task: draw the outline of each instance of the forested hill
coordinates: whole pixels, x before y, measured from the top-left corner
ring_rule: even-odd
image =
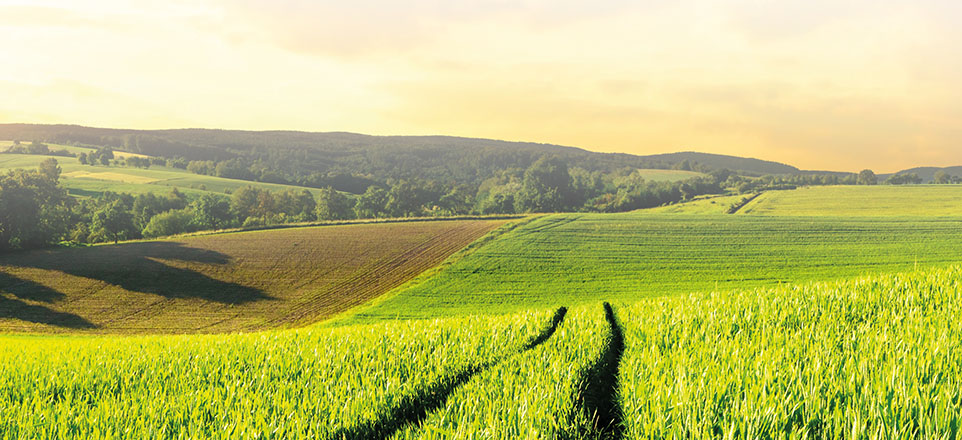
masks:
[[[310,175],[346,175],[393,179],[423,177],[476,184],[504,170],[526,168],[543,155],[553,155],[576,167],[591,171],[610,172],[626,168],[682,169],[707,170],[729,169],[752,175],[795,173],[797,168],[779,163],[721,155],[698,153],[678,153],[648,156],[592,152],[577,148],[546,144],[441,136],[373,136],[341,132],[319,133],[288,131],[251,131],[196,129],[150,130],[110,129],[65,125],[0,124],[0,139],[48,142],[106,147],[153,156],[184,159],[188,161],[241,161],[247,167],[259,160],[265,168],[289,171],[276,180],[299,181]]]
[[[647,159],[669,163],[679,163],[686,161],[692,163],[707,164],[714,168],[735,170],[758,174],[790,174],[803,173],[798,168],[781,163],[757,159],[715,154],[694,152],[691,151],[643,156]]]

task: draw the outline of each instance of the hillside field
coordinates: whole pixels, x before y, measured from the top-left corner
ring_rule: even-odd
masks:
[[[439,263],[489,231],[503,224],[505,220],[452,220],[324,226],[228,233],[67,249],[29,251],[0,256],[0,332],[210,333],[254,330],[307,324],[340,313],[386,292]]]
[[[962,216],[962,185],[875,185],[873,186],[822,186],[804,187],[794,190],[765,192],[739,210],[737,214],[745,215],[792,216]]]
[[[871,218],[742,216],[736,215],[667,215],[640,211],[621,214],[560,214],[536,218],[499,237],[436,275],[398,292],[352,318],[351,322],[398,317],[421,318],[483,312],[510,312],[529,308],[598,301],[630,301],[652,296],[766,286],[820,280],[830,280],[931,266],[943,266],[958,262],[962,239],[962,218],[888,217]]]
[[[181,169],[157,166],[147,169],[115,166],[87,165],[80,164],[76,158],[56,156],[16,154],[0,154],[0,173],[17,168],[35,169],[43,159],[55,158],[63,171],[60,181],[70,194],[78,196],[92,196],[108,191],[136,194],[155,193],[165,193],[175,188],[185,193],[197,194],[212,193],[223,194],[249,185],[274,191],[293,189],[300,191],[306,189],[317,195],[318,189],[287,185],[255,182],[195,174]],[[65,148],[73,152],[93,150],[84,148],[49,144],[50,148],[55,149]],[[141,156],[128,153],[114,152],[118,156],[130,155]]]
[[[692,171],[661,169],[639,169],[637,171],[638,175],[648,181],[654,181],[658,182],[669,181],[678,181],[707,176],[705,174]]]

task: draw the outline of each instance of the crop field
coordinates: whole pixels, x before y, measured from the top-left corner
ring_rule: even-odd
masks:
[[[30,251],[0,256],[0,332],[63,332],[164,333],[245,331],[306,324],[335,315],[387,292],[437,264],[491,230],[503,224],[505,220],[453,220],[308,227],[208,235],[68,249]]]
[[[186,193],[201,194],[212,192],[220,194],[250,185],[274,191],[293,189],[300,190],[306,189],[316,195],[317,189],[296,186],[239,180],[194,174],[182,169],[156,166],[146,169],[111,166],[112,167],[81,165],[76,158],[38,155],[0,154],[0,172],[17,168],[35,169],[42,160],[52,157],[58,161],[62,170],[61,183],[72,195],[83,196],[97,195],[107,191],[137,194],[167,192],[174,187]],[[77,149],[80,147],[68,147],[68,149]]]
[[[621,359],[619,388],[626,438],[956,438],[962,418],[962,327],[962,268],[956,267],[894,275],[885,275],[838,282],[646,300],[620,309],[626,348]]]
[[[385,438],[400,427],[424,417],[416,410],[450,393],[452,389],[489,365],[517,357],[553,331],[550,310],[497,318],[412,321],[338,329],[306,329],[230,335],[107,337],[0,337],[0,438],[224,438],[285,438],[350,439]]]
[[[721,215],[670,215],[637,212],[621,214],[562,214],[540,217],[514,228],[437,274],[396,292],[378,304],[352,317],[347,323],[399,317],[416,318],[486,312],[509,312],[525,308],[598,301],[631,301],[651,296],[766,286],[815,280],[832,280],[932,266],[945,266],[958,262],[962,243],[962,218],[901,218],[784,217]]]
[[[825,186],[805,187],[794,190],[765,192],[739,210],[737,214],[756,215],[804,216],[962,216],[962,185],[876,185],[874,186]]]
[[[839,281],[645,299],[637,302],[535,310],[511,315],[399,321],[340,327],[319,327],[248,334],[172,336],[0,336],[0,438],[318,438],[322,439],[751,438],[953,438],[962,419],[962,324],[956,318],[962,311],[962,267],[952,267]]]

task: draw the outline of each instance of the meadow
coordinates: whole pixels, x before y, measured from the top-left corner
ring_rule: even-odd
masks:
[[[335,315],[397,287],[440,263],[506,220],[451,220],[303,227],[192,236],[78,248],[21,252],[0,256],[0,332],[213,333],[306,325]]]
[[[739,215],[800,216],[962,216],[962,185],[885,185],[861,186],[821,186],[805,187],[788,191],[766,191],[739,210]]]
[[[890,217],[810,217],[660,214],[641,211],[621,214],[561,214],[534,218],[508,231],[434,276],[421,278],[346,321],[352,323],[389,318],[420,318],[482,312],[502,313],[557,304],[573,305],[593,301],[631,301],[646,297],[769,286],[818,280],[832,280],[933,266],[945,266],[959,261],[958,249],[962,246],[962,218]]]
[[[41,161],[51,157],[57,160],[62,170],[61,183],[71,195],[83,197],[97,195],[107,192],[138,194],[169,192],[173,188],[188,194],[200,194],[211,193],[224,194],[249,185],[273,191],[279,191],[293,189],[300,191],[306,189],[316,195],[319,190],[297,186],[239,180],[195,174],[182,169],[160,166],[153,166],[148,169],[115,166],[89,165],[80,164],[77,158],[54,156],[15,154],[0,154],[0,172],[19,168],[26,169],[36,169]],[[50,144],[51,149],[66,149],[71,152],[94,151],[90,149]],[[121,152],[114,152],[119,158],[126,155],[141,156]]]

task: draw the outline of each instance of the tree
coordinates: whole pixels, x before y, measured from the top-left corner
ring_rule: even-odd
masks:
[[[133,216],[125,207],[122,200],[117,199],[100,210],[95,213],[92,220],[92,228],[95,234],[101,234],[105,236],[116,244],[121,238],[129,238],[135,230],[133,220]]]
[[[81,152],[78,157],[78,160],[81,164],[86,165],[88,164],[88,157],[86,153],[85,152]]]
[[[316,218],[319,220],[345,220],[354,218],[354,201],[329,186],[321,189],[316,207]]]
[[[938,184],[948,184],[952,183],[952,179],[950,175],[946,171],[942,170],[938,170],[934,175],[933,183]]]
[[[872,170],[868,169],[863,169],[859,174],[857,180],[857,185],[875,185],[878,183],[878,179],[876,175]]]
[[[32,141],[27,147],[28,154],[44,155],[49,153],[49,147],[45,144],[36,141]]]
[[[227,198],[208,193],[195,200],[191,205],[191,209],[194,213],[195,222],[200,229],[222,229],[228,227],[231,221],[231,207],[230,202]]]
[[[149,238],[181,234],[197,230],[194,221],[194,213],[189,209],[181,209],[179,210],[172,210],[153,216],[143,230],[142,235]]]
[[[5,175],[0,176],[0,251],[11,249],[23,249],[39,247],[57,242],[63,238],[68,229],[69,204],[71,200],[64,189],[58,185],[59,172],[49,169],[49,162],[47,170],[26,171],[21,169],[10,171]]]
[[[571,182],[566,163],[556,158],[543,157],[536,161],[525,171],[520,196],[521,209],[530,212],[556,212],[566,209],[565,202],[570,196],[571,188]]]
[[[58,181],[60,176],[61,176],[62,170],[59,166],[57,160],[53,158],[47,158],[40,162],[38,170],[45,177],[49,180],[56,182]]]
[[[388,200],[388,196],[387,191],[378,186],[371,186],[358,198],[354,208],[357,218],[376,218],[384,216],[386,207]]]

